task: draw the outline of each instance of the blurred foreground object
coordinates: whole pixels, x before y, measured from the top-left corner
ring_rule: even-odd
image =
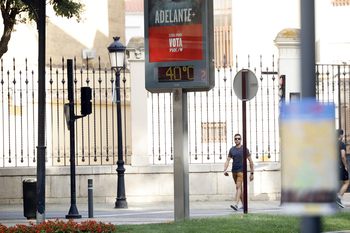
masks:
[[[307,215],[320,215],[333,213],[338,209],[335,204],[336,193],[338,188],[338,172],[337,141],[335,135],[335,108],[333,103],[325,103],[321,104],[317,102],[312,98],[309,99],[305,98],[298,103],[287,105],[283,104],[282,107],[280,136],[281,134],[282,164],[282,205],[288,213]]]

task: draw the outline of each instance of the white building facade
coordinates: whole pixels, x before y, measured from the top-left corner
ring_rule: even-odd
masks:
[[[215,22],[219,23],[214,33],[227,33],[227,47],[222,47],[220,39],[215,41],[216,55],[216,87],[208,93],[189,93],[189,159],[190,201],[221,200],[232,200],[235,188],[232,180],[224,176],[222,172],[228,151],[233,144],[232,139],[234,134],[242,131],[241,104],[232,93],[232,78],[241,68],[249,68],[255,72],[260,82],[257,97],[248,103],[248,147],[252,153],[255,170],[255,180],[248,185],[249,196],[250,200],[278,200],[280,196],[280,160],[278,119],[279,113],[278,84],[281,73],[288,76],[287,92],[298,92],[300,85],[299,71],[298,30],[300,26],[299,0],[283,1],[274,0],[262,1],[254,0],[242,1],[216,0],[214,5]],[[125,74],[128,96],[124,105],[126,110],[124,139],[127,143],[125,183],[127,201],[131,202],[158,201],[172,201],[174,196],[173,174],[171,110],[171,98],[169,94],[150,94],[144,88],[144,64],[143,23],[142,1],[125,1],[125,37],[124,41],[127,46],[129,72]],[[350,6],[336,6],[337,1],[316,1],[316,22],[317,62],[328,63],[348,62],[350,58],[345,52],[350,38],[337,22],[348,22]],[[77,203],[85,203],[87,199],[87,179],[94,179],[94,201],[99,202],[115,202],[117,187],[116,165],[111,159],[108,163],[88,164],[80,163],[77,167]],[[0,170],[0,180],[7,188],[0,191],[0,204],[15,204],[22,203],[22,179],[36,176],[35,162],[29,166],[17,167],[3,166]],[[49,163],[46,170],[47,203],[69,203],[70,198],[69,183],[69,162],[65,166]],[[80,28],[67,33],[82,40],[85,48],[103,52],[94,46],[99,34],[108,37],[118,34],[117,30],[107,32],[104,23],[101,27],[97,26],[95,41],[87,32],[74,36]],[[102,135],[110,132],[104,123],[103,127],[97,126]],[[101,144],[101,160],[106,158],[105,144]],[[78,146],[78,155],[77,159],[81,159],[82,147]],[[329,14],[333,16],[326,22],[323,16]],[[47,129],[48,135],[52,134],[49,123]],[[106,101],[107,108],[112,108],[112,104]],[[95,108],[101,113],[104,108]],[[108,100],[107,96],[97,100]],[[289,37],[282,37],[286,31]],[[52,155],[56,161],[58,155]],[[98,75],[95,84],[98,85]]]

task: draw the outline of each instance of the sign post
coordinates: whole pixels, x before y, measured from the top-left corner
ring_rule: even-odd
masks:
[[[247,163],[246,158],[247,160],[246,126],[246,102],[254,98],[257,92],[258,88],[258,81],[254,73],[247,69],[243,69],[236,74],[233,85],[235,93],[238,98],[242,100],[242,130],[243,130],[242,134],[243,144],[242,143],[243,149],[243,192],[244,196],[243,199],[244,213],[248,213],[248,206],[247,183]]]
[[[75,164],[76,160],[75,155],[75,126],[74,128],[75,122],[74,106],[73,73],[73,60],[68,58],[67,63],[68,95],[69,105],[68,103],[69,113],[69,127],[68,127],[70,131],[70,175],[71,197],[71,205],[68,213],[66,216],[67,219],[71,219],[73,218],[75,219],[83,217],[79,214],[76,204],[76,175]]]
[[[247,196],[248,198],[247,191],[247,160],[246,162],[247,156],[246,129],[246,104],[247,92],[246,88],[247,86],[247,82],[248,70],[244,70],[242,73],[242,113],[243,125],[242,124],[243,133],[242,131],[243,145],[243,184],[244,204],[243,202],[244,208],[244,213],[248,213],[248,203]]]
[[[76,178],[75,159],[76,161],[75,154],[75,120],[86,116],[91,114],[91,87],[81,87],[81,109],[82,115],[79,116],[75,115],[74,108],[74,98],[73,67],[73,59],[67,59],[67,68],[68,90],[68,97],[69,103],[64,105],[64,111],[67,123],[68,130],[70,131],[70,175],[71,197],[71,205],[68,213],[66,216],[67,219],[72,219],[72,218],[76,219],[81,218],[81,216],[78,211],[76,204]],[[90,95],[87,94],[90,93]]]
[[[171,1],[151,0],[144,0],[145,44],[145,88],[152,93],[173,93],[173,113],[174,169],[174,199],[175,221],[180,221],[189,217],[189,185],[188,162],[188,143],[187,92],[204,91],[208,91],[215,86],[214,61],[213,62],[214,54],[213,1],[201,0]]]
[[[188,153],[188,140],[187,97],[187,93],[180,88],[174,89],[173,96],[173,118],[174,140],[174,203],[175,221],[180,221],[189,218],[189,176]]]

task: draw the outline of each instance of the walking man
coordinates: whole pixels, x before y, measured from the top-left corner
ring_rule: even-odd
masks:
[[[340,208],[344,208],[345,207],[342,203],[341,201],[342,197],[346,191],[349,185],[349,177],[348,170],[346,162],[346,157],[345,155],[346,147],[344,143],[345,142],[342,142],[343,135],[343,131],[342,129],[338,129],[336,132],[338,137],[338,147],[340,163],[339,162],[340,174],[340,180],[342,180],[343,184],[336,199],[336,202]]]
[[[234,140],[236,145],[234,146],[230,149],[229,154],[224,166],[224,175],[228,177],[227,169],[229,165],[229,163],[231,159],[233,160],[232,165],[232,174],[234,181],[236,185],[236,196],[235,203],[234,205],[230,205],[230,207],[234,209],[234,210],[243,209],[243,192],[242,188],[243,180],[243,147],[241,143],[241,135],[237,133],[234,137]],[[250,154],[248,148],[247,149],[247,159],[249,160],[250,166],[250,180],[251,182],[254,178],[254,173],[253,162]],[[242,205],[239,209],[238,206],[239,200],[241,200]]]

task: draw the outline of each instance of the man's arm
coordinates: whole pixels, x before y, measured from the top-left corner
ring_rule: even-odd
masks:
[[[348,169],[347,170],[346,158],[345,151],[343,148],[341,151],[341,155],[342,161],[344,165],[345,170],[347,171]]]
[[[250,156],[246,158],[249,160],[251,175],[250,176],[250,180],[251,182],[254,178],[254,174],[251,173],[254,173],[254,166],[253,162],[251,158],[251,156]]]
[[[229,163],[231,159],[231,157],[228,157],[225,163],[224,167],[224,171],[225,173],[229,165]]]

